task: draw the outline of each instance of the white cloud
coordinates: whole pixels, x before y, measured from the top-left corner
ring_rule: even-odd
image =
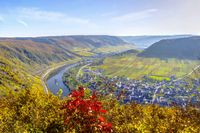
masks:
[[[17,20],[18,23],[23,25],[24,27],[28,27],[28,25],[25,21],[18,19]]]
[[[159,10],[156,9],[148,9],[146,10],[135,12],[130,13],[115,17],[112,18],[112,20],[117,21],[130,22],[139,20],[147,18],[151,16],[153,16],[151,15]]]
[[[68,23],[80,23],[84,24],[89,22],[89,20],[87,19],[83,19],[81,18],[68,16],[60,12],[47,11],[39,9],[40,8],[21,8],[20,10],[19,8],[19,13],[21,18],[31,19],[35,20],[50,21],[58,21]]]

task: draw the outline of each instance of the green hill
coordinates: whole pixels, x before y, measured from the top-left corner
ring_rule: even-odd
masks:
[[[183,59],[196,60],[200,58],[200,51],[199,53],[200,45],[200,37],[196,36],[198,37],[192,37],[177,39],[172,39],[162,40],[156,43],[155,43],[148,48],[144,50],[144,51],[137,55],[140,57],[148,57],[152,58],[153,57],[163,59],[172,58]]]

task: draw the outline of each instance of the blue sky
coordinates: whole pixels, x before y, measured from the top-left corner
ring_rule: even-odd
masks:
[[[0,37],[8,37],[31,36],[40,36],[63,35],[78,35],[82,34],[85,35],[92,34],[96,35],[100,34],[113,35],[149,35],[184,34],[200,34],[200,0],[0,0]]]

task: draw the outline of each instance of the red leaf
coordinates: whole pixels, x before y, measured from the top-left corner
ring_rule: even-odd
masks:
[[[101,113],[106,113],[108,111],[104,110],[100,110]]]
[[[111,123],[107,123],[107,120],[102,116],[99,115],[102,113],[106,113],[107,111],[103,109],[102,108],[102,103],[98,101],[98,99],[94,91],[92,95],[89,99],[88,99],[84,97],[84,89],[83,87],[79,87],[78,90],[73,90],[69,96],[71,97],[68,101],[68,98],[65,104],[64,102],[63,105],[62,109],[66,109],[64,111],[64,117],[66,118],[64,122],[64,124],[71,125],[71,128],[74,129],[76,125],[76,123],[83,124],[83,128],[85,125],[86,127],[95,126],[97,129],[98,127],[100,131],[107,132],[112,132],[112,125]],[[89,124],[88,122],[89,120]]]
[[[79,97],[79,95],[80,95],[78,91],[74,90],[73,92],[72,90],[71,96],[74,97]]]

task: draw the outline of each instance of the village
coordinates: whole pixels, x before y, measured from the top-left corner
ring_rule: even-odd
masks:
[[[125,103],[134,102],[142,104],[158,104],[162,106],[171,106],[176,105],[184,107],[188,104],[194,104],[198,102],[199,100],[200,92],[198,87],[200,84],[200,80],[192,80],[192,86],[187,82],[184,79],[180,80],[174,80],[177,78],[173,75],[168,82],[168,80],[157,81],[150,79],[149,78],[145,76],[141,79],[139,80],[135,80],[124,77],[107,77],[102,74],[103,72],[101,69],[93,70],[87,68],[83,68],[83,74],[76,80],[82,84],[90,89],[95,91],[101,94],[102,95],[113,95],[117,97],[121,102]]]

